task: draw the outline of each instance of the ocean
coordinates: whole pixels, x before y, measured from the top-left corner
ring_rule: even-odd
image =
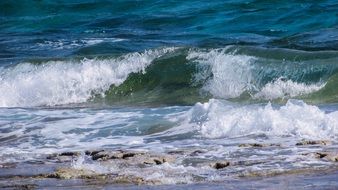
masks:
[[[97,174],[130,176],[142,178],[147,185],[149,181],[161,185],[190,184],[204,184],[193,188],[206,188],[205,184],[212,184],[249,176],[271,176],[275,174],[305,171],[337,169],[337,156],[335,161],[321,154],[337,154],[338,146],[338,2],[333,0],[310,1],[238,0],[221,1],[135,0],[66,0],[21,0],[15,1],[5,0],[0,3],[0,187],[7,183],[11,176],[33,175],[46,171],[41,169],[60,164],[45,158],[50,155],[68,152],[79,152],[69,162],[61,163],[72,168],[89,170]],[[93,160],[85,151],[101,149],[107,151],[130,151],[166,155],[176,154],[174,163],[122,166],[115,163],[106,164]],[[214,168],[210,164],[221,160],[230,162],[229,167]],[[306,188],[323,187],[322,180],[312,180],[313,185]],[[330,188],[337,188],[338,184],[328,176],[325,182],[332,181]],[[45,183],[39,182],[37,187],[44,187]],[[301,145],[305,141],[313,141]]]

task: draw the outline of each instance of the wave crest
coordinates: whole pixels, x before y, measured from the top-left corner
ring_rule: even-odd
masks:
[[[40,106],[45,105],[49,106],[73,103],[82,103],[87,101],[95,94],[102,94],[112,85],[120,85],[125,81],[130,73],[140,72],[144,72],[146,67],[151,64],[153,60],[165,54],[174,50],[176,48],[163,48],[165,49],[150,50],[140,53],[131,53],[117,58],[105,59],[101,60],[97,59],[84,59],[80,61],[49,61],[42,64],[22,63],[14,67],[0,70],[0,93],[0,107],[13,107]]]

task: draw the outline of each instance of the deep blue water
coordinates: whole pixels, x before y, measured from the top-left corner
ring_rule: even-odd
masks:
[[[125,53],[163,46],[213,47],[222,47],[233,44],[295,49],[306,50],[337,50],[338,44],[338,3],[333,0],[309,1],[281,1],[259,0],[213,1],[189,1],[161,0],[131,1],[120,0],[108,1],[103,0],[99,1],[88,0],[80,1],[53,1],[45,0],[27,1],[22,0],[18,1],[0,1],[0,50],[1,64],[16,62],[21,60],[40,57],[62,57]],[[103,39],[103,41],[92,45],[85,42],[90,39]],[[112,38],[124,39],[124,41],[112,42]]]

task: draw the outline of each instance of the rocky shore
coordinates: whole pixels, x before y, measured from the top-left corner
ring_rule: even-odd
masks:
[[[139,150],[118,150],[102,149],[82,151],[74,151],[64,152],[46,155],[40,159],[23,161],[24,162],[0,163],[0,188],[9,189],[33,189],[46,186],[46,184],[52,186],[66,186],[71,187],[81,185],[87,186],[92,185],[96,186],[117,185],[125,184],[128,185],[149,185],[180,184],[219,183],[225,180],[232,179],[249,180],[259,178],[289,175],[306,175],[326,172],[330,173],[338,171],[338,152],[335,148],[326,149],[326,145],[332,145],[332,142],[321,140],[303,140],[293,145],[296,147],[304,147],[315,146],[317,151],[307,152],[300,152],[296,160],[300,161],[307,160],[320,161],[321,164],[298,167],[267,169],[265,171],[264,166],[268,166],[275,161],[279,159],[280,164],[288,164],[287,158],[280,158],[279,155],[273,155],[269,158],[261,158],[257,155],[255,159],[246,159],[241,160],[222,158],[209,158],[205,156],[206,150],[200,149],[177,149],[159,153]],[[261,149],[282,148],[283,144],[247,143],[237,145],[241,149]],[[254,170],[255,167],[264,168],[258,170]]]

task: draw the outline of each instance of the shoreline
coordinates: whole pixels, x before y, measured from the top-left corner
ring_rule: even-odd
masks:
[[[76,189],[80,187],[105,188],[115,188],[166,189],[176,185],[183,189],[186,187],[197,189],[228,187],[234,188],[239,184],[247,184],[253,187],[266,186],[266,188],[272,188],[274,183],[281,183],[280,179],[290,181],[289,185],[293,188],[297,187],[297,183],[301,183],[303,179],[319,179],[314,181],[309,180],[317,189],[321,189],[320,184],[328,184],[331,188],[338,187],[338,182],[332,181],[338,173],[338,152],[333,152],[321,151],[302,153],[302,156],[317,160],[323,161],[324,164],[320,164],[315,167],[311,166],[285,169],[281,168],[270,169],[272,167],[266,169],[254,170],[251,168],[266,166],[270,165],[269,160],[260,159],[262,158],[243,160],[211,159],[203,159],[197,156],[205,152],[202,150],[174,150],[162,153],[143,151],[125,150],[99,149],[82,152],[65,152],[46,155],[44,159],[13,163],[4,163],[0,164],[0,188],[7,189],[16,189],[57,188],[66,187],[70,189]],[[241,144],[237,147],[251,149],[281,148],[281,144],[267,144],[253,143],[251,144]],[[309,146],[324,147],[332,143],[324,140],[319,141],[304,140],[297,143],[295,146]],[[272,159],[278,159],[278,154],[269,158]],[[194,173],[199,170],[203,170],[203,173]],[[164,174],[161,176],[155,176],[159,173]]]

